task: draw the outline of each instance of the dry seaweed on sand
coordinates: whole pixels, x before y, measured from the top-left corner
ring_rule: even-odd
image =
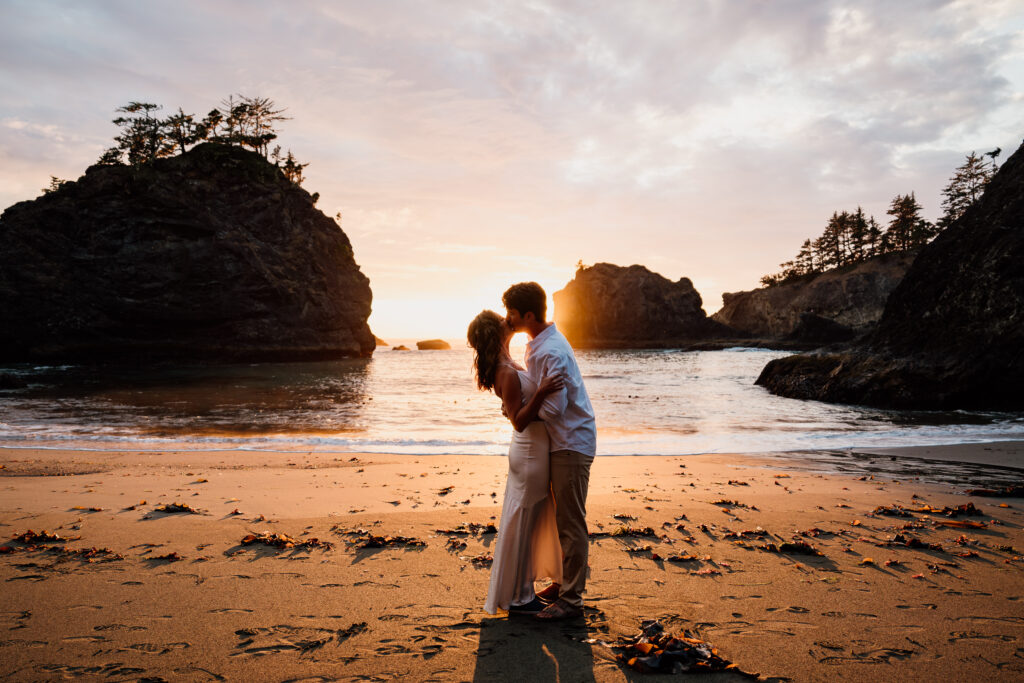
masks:
[[[770,536],[769,532],[758,526],[755,530],[745,530],[738,532],[729,532],[724,534],[723,538],[734,539],[742,539],[751,538],[768,537]]]
[[[965,528],[982,529],[986,528],[985,523],[965,520],[934,520],[932,525],[953,528]]]
[[[811,545],[803,541],[797,541],[793,542],[786,542],[779,544],[769,543],[759,546],[759,549],[770,552],[785,554],[793,554],[819,556],[823,556],[823,554]]]
[[[588,533],[590,538],[621,537],[658,537],[652,527],[632,527],[627,525],[623,525],[610,532],[605,531]]]
[[[197,514],[202,514],[200,511],[186,504],[177,502],[174,502],[154,508],[153,512],[156,512],[170,514],[178,513]]]
[[[917,538],[912,536],[906,536],[902,534],[895,534],[892,539],[878,543],[877,546],[902,546],[906,547],[931,550],[943,552],[943,548],[940,544],[928,543],[924,542]]]
[[[246,536],[240,541],[241,545],[246,545],[261,544],[282,549],[289,549],[293,548],[302,549],[320,548],[328,550],[334,547],[330,542],[320,540],[316,538],[300,541],[285,534],[266,532],[257,534],[250,534]]]
[[[469,523],[467,524],[460,524],[455,527],[447,529],[435,529],[435,533],[452,536],[457,535],[463,536],[468,535],[480,535],[493,534],[497,533],[497,527],[492,523],[481,524],[477,523]]]
[[[620,637],[617,645],[611,645],[591,638],[584,642],[601,644],[612,650],[620,663],[642,673],[664,673],[668,674],[691,673],[706,673],[726,671],[753,679],[759,678],[759,674],[746,672],[722,657],[716,648],[706,641],[695,637],[688,632],[674,636],[666,632],[658,620],[644,620],[641,625],[640,633],[630,638]]]
[[[352,541],[348,541],[350,547],[357,549],[381,548],[390,547],[425,547],[426,543],[418,539],[411,537],[376,535],[370,534]]]
[[[718,500],[714,501],[710,504],[728,507],[744,508],[748,508],[749,506],[745,504],[735,500],[723,499]]]
[[[493,562],[493,557],[485,553],[480,555],[470,558],[470,562],[475,566],[480,567],[485,567],[490,566]]]
[[[147,558],[147,559],[155,561],[162,561],[173,562],[180,561],[184,559],[181,555],[176,552],[172,552],[164,555]]]
[[[926,505],[916,511],[921,513],[934,514],[941,514],[948,517],[971,516],[984,516],[984,513],[977,508],[972,502],[970,502],[954,507],[946,506],[942,508],[937,508]]]
[[[701,561],[698,557],[693,555],[687,554],[680,555],[676,554],[677,555],[670,555],[665,558],[666,561],[673,563],[685,563]]]
[[[652,551],[653,547],[650,545],[644,545],[642,546],[633,546],[625,547],[624,551],[631,554],[640,554]]]
[[[96,561],[103,562],[119,561],[125,557],[107,548],[100,548],[94,547],[73,549],[54,545],[39,545],[33,544],[24,546],[0,546],[0,554],[7,554],[19,552],[34,552],[39,551],[82,560],[89,563]]]
[[[968,495],[987,497],[1024,497],[1024,485],[1009,485],[1005,487],[996,489],[982,488],[968,489],[964,492]]]
[[[457,552],[465,549],[469,546],[466,542],[455,538],[448,538],[445,546],[446,550],[453,551]]]
[[[901,517],[914,517],[911,511],[898,504],[894,504],[890,506],[878,506],[874,509],[873,514],[878,515]]]
[[[437,491],[437,495],[441,496],[445,496],[450,493],[454,490],[454,486],[447,486],[442,488]]]
[[[40,543],[53,543],[57,542],[62,543],[74,540],[80,540],[80,536],[66,538],[46,530],[37,533],[30,529],[16,536],[11,540],[30,545],[36,545]]]

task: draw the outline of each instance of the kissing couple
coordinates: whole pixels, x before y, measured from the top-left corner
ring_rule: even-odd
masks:
[[[571,346],[552,321],[546,322],[546,294],[538,283],[529,282],[512,285],[502,296],[506,316],[485,309],[471,322],[466,336],[474,352],[474,367],[478,388],[491,391],[502,401],[502,411],[514,428],[508,454],[509,470],[485,609],[493,615],[498,608],[548,621],[581,617],[588,566],[589,540],[585,516],[590,470],[596,451],[596,429],[594,413]],[[529,336],[523,368],[510,357],[509,343],[515,332],[524,332]],[[548,579],[550,584],[538,593],[533,582]]]

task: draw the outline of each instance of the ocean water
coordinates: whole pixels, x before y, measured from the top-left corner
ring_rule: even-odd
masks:
[[[41,366],[21,365],[0,368],[27,381],[27,388],[0,391],[0,446],[111,449],[155,449],[180,448],[403,453],[408,454],[504,454],[511,430],[494,395],[476,390],[471,376],[471,351],[455,343],[450,351],[394,351],[382,347],[369,359],[330,362],[144,367]],[[753,384],[763,365],[786,352],[741,348],[718,351],[683,352],[674,350],[580,351],[578,360],[597,415],[600,455],[679,455],[716,452],[758,453],[980,442],[1024,438],[1024,414],[890,411],[780,398]]]

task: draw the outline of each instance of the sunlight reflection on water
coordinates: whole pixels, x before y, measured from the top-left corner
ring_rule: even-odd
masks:
[[[498,399],[475,388],[470,367],[471,351],[457,346],[449,351],[378,351],[372,359],[309,363],[208,366],[167,366],[148,369],[74,366],[39,367],[15,366],[2,369],[27,380],[28,388],[0,392],[0,444],[19,446],[85,445],[92,448],[173,447],[431,453],[504,454],[511,428],[501,416]],[[760,452],[947,443],[1024,438],[1024,417],[1018,414],[888,411],[779,398],[752,384],[765,363],[785,352],[739,349],[712,352],[648,351],[581,351],[577,356],[598,418],[600,454],[686,454],[706,452]]]

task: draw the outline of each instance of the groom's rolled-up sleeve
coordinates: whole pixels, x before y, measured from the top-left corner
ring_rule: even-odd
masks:
[[[562,389],[547,396],[544,400],[538,412],[539,419],[550,420],[560,417],[566,410],[568,403],[568,385],[562,387]],[[563,358],[552,355],[544,358],[541,368],[541,378],[556,375],[561,376],[566,383],[570,382],[566,369],[566,364]]]

